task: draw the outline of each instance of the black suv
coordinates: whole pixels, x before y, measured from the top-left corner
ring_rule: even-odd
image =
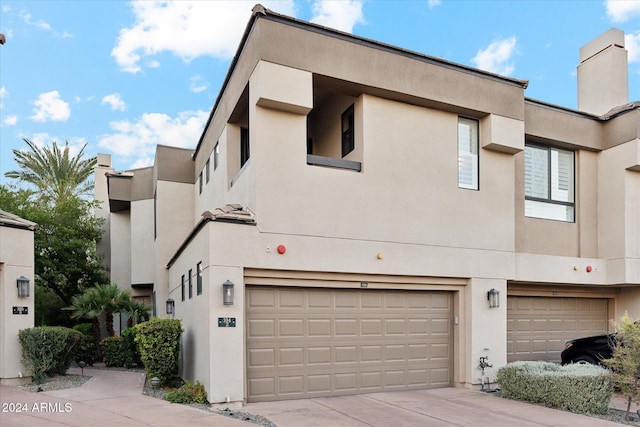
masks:
[[[561,354],[561,361],[563,365],[570,363],[578,363],[601,364],[602,359],[607,359],[611,357],[615,346],[615,334],[607,334],[582,338],[571,340],[566,342],[565,347]]]

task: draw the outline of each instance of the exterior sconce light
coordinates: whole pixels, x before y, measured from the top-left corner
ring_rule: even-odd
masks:
[[[168,298],[170,299],[166,300],[166,313],[169,315],[173,315],[174,313],[175,306],[175,302],[172,298]]]
[[[223,304],[226,305],[233,305],[234,303],[234,283],[229,280],[228,280],[223,283],[222,288],[223,286]]]
[[[499,308],[500,304],[499,299],[499,291],[493,288],[487,292],[487,299],[489,302],[489,307],[492,308]]]
[[[27,277],[23,276],[22,276],[17,279],[17,287],[18,297],[22,298],[26,298],[30,296],[30,291],[29,287],[30,281]]]

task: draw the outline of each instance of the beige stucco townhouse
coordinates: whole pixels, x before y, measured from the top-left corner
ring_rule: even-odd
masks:
[[[31,373],[21,364],[21,348],[18,341],[18,334],[21,329],[29,328],[34,326],[34,232],[36,224],[0,209],[0,384],[18,385],[30,382]]]
[[[640,103],[628,103],[627,60],[623,32],[613,29],[581,49],[578,71],[579,111],[525,98],[526,81],[504,77],[290,18],[256,6],[196,150],[158,146],[153,167],[122,172],[112,170],[109,156],[101,155],[96,173],[97,196],[106,201],[100,214],[109,219],[103,244],[109,258],[112,281],[153,302],[155,316],[180,318],[184,327],[181,373],[184,378],[205,384],[210,402],[260,401],[453,386],[478,387],[481,382],[480,357],[488,357],[493,367],[485,373],[493,381],[496,368],[515,360],[558,360],[565,340],[611,330],[611,323],[625,312],[640,318]],[[498,307],[490,307],[489,292],[499,296]]]

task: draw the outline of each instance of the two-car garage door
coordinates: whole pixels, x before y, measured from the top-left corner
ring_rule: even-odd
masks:
[[[249,286],[246,293],[247,325],[247,372],[248,400],[252,402],[289,399],[443,387],[451,385],[453,368],[452,296],[450,292],[357,289],[306,288],[266,286]]]

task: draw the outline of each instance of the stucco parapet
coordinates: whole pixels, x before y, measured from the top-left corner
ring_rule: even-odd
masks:
[[[515,274],[513,280],[521,282],[591,285],[609,285],[609,269],[610,265],[607,260],[596,258],[565,257],[561,256],[546,255],[527,253],[517,253],[515,256]]]

